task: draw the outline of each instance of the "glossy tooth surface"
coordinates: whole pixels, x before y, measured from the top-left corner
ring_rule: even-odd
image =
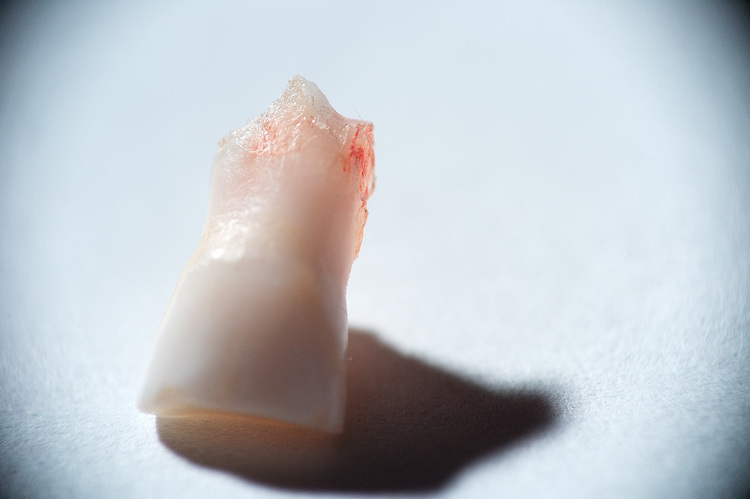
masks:
[[[335,432],[342,429],[344,409],[344,356],[347,340],[346,287],[351,266],[358,252],[367,213],[366,202],[374,186],[372,124],[345,118],[334,111],[315,84],[296,76],[266,112],[221,140],[213,163],[208,216],[200,242],[183,271],[160,324],[139,403],[141,410],[160,415],[179,415],[208,411],[240,413]]]

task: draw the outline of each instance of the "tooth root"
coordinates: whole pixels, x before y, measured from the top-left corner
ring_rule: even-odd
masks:
[[[208,216],[202,237],[180,278],[159,327],[139,403],[141,410],[160,415],[180,415],[205,411],[232,412],[296,424],[331,432],[340,431],[343,425],[345,376],[344,359],[347,339],[346,288],[351,265],[358,251],[367,213],[365,204],[374,186],[372,124],[339,116],[314,84],[295,76],[269,110],[220,141],[212,170]]]

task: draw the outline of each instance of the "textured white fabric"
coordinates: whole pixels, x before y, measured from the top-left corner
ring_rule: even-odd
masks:
[[[432,492],[445,497],[738,497],[750,490],[750,77],[747,41],[734,11],[698,2],[514,2],[513,6],[420,2],[382,6],[372,3],[73,3],[12,7],[3,13],[0,75],[0,497],[265,497],[324,492]],[[156,421],[135,411],[135,400],[157,323],[203,225],[214,142],[266,108],[294,73],[316,82],[337,110],[375,123],[377,185],[359,259],[355,261],[348,296],[352,333],[347,431],[341,440],[289,435],[231,420]]]

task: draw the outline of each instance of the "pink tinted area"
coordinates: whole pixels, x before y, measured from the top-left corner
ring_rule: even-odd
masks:
[[[362,241],[364,227],[368,213],[366,206],[367,201],[374,190],[374,155],[373,126],[368,123],[358,124],[349,148],[347,161],[344,162],[346,169],[350,169],[357,173],[360,204],[357,214],[357,241],[355,255],[358,254]]]
[[[334,155],[330,173],[343,172],[346,179],[341,185],[341,189],[352,189],[349,193],[356,204],[352,207],[356,212],[353,230],[356,240],[354,256],[358,253],[367,216],[366,202],[374,190],[374,170],[373,127],[371,123],[344,117],[334,110],[325,96],[316,85],[296,75],[291,79],[283,92],[268,110],[249,122],[243,127],[231,133],[226,142],[239,146],[240,163],[253,164],[253,157],[278,157],[294,151],[302,151],[308,142],[322,135],[333,139],[330,146],[339,149]],[[343,179],[336,180],[332,178],[330,182],[338,182]]]

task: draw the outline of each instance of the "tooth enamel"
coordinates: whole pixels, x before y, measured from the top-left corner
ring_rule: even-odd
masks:
[[[208,216],[200,242],[183,271],[160,324],[139,403],[141,411],[162,415],[178,415],[207,411],[240,413],[335,432],[342,429],[344,408],[344,356],[347,340],[346,287],[351,266],[358,251],[367,214],[366,203],[374,185],[371,123],[347,119],[335,112],[315,84],[295,76],[270,109],[220,141],[212,170]]]

